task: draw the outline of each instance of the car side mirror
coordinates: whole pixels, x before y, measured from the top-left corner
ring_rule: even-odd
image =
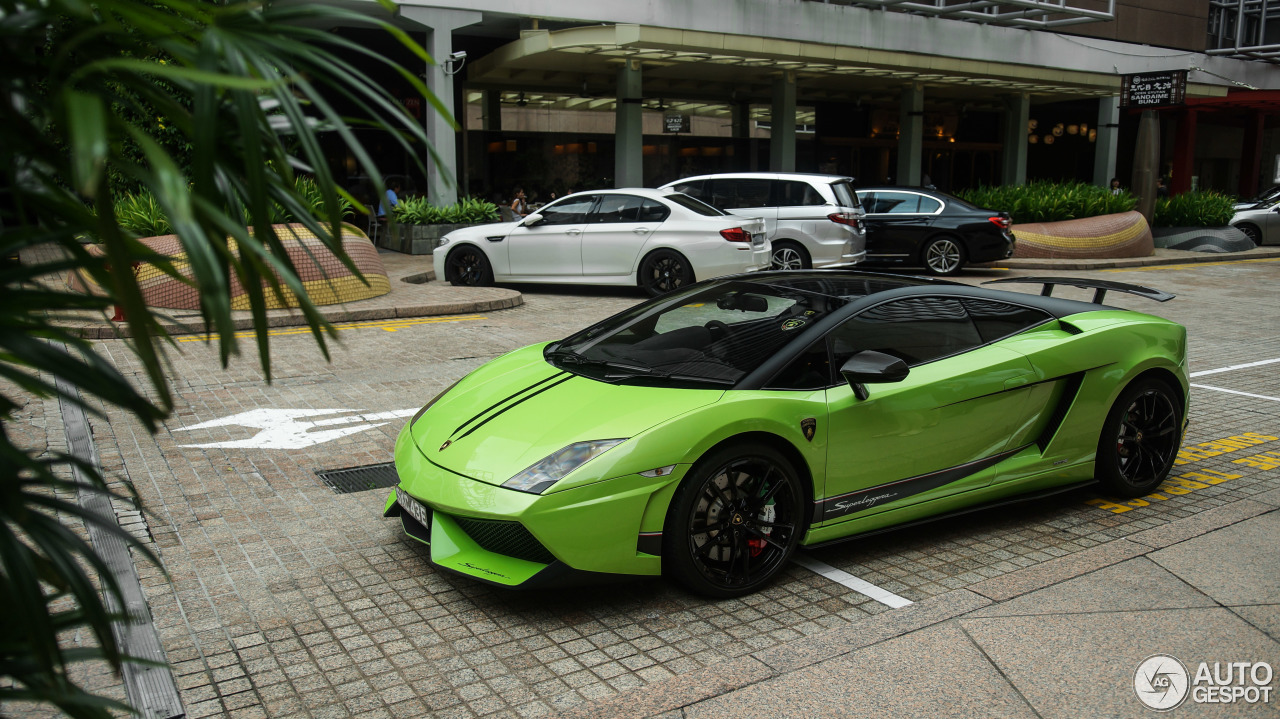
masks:
[[[521,221],[519,226],[526,227],[531,227],[543,221],[544,218],[542,214],[538,213],[534,213],[527,216]]]
[[[859,400],[865,400],[869,397],[865,384],[900,382],[908,376],[909,370],[905,362],[900,359],[887,354],[870,350],[864,350],[855,354],[846,361],[840,370],[841,374],[850,385]]]

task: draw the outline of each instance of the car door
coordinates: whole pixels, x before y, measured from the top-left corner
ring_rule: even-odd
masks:
[[[914,257],[925,240],[936,215],[942,208],[942,203],[921,193],[906,191],[877,191],[859,191],[858,195],[866,211],[868,259],[887,261],[905,262]]]
[[[1028,387],[1034,374],[1030,363],[1023,355],[994,345],[986,345],[961,301],[951,296],[895,299],[868,309],[846,321],[828,336],[833,369],[838,370],[856,351],[873,350],[901,358],[911,369],[901,382],[868,385],[869,397],[860,401],[846,382],[827,390],[829,443],[825,497],[818,504],[815,521],[833,521],[910,505],[974,489],[990,483],[977,474],[1019,448],[1009,444],[1027,409]]]
[[[705,181],[703,192],[711,197],[700,198],[717,208],[740,216],[764,219],[766,236],[772,239],[776,231],[778,214],[773,199],[773,184],[771,180],[751,178],[725,178],[721,177]]]
[[[633,195],[617,194],[602,194],[599,201],[588,215],[582,234],[582,271],[584,275],[613,276],[630,274],[645,243],[670,214],[669,209],[658,201]]]
[[[510,274],[515,277],[581,276],[582,272],[582,236],[588,214],[599,195],[591,194],[567,197],[541,209],[542,220],[533,226],[516,226],[507,237]]]

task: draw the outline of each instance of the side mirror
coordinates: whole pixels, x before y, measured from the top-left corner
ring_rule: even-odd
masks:
[[[538,213],[534,213],[525,217],[519,224],[519,226],[526,227],[530,227],[539,223],[544,219],[542,214]]]
[[[900,359],[877,351],[865,350],[855,354],[846,361],[839,371],[850,385],[859,401],[869,397],[865,384],[900,382],[908,376],[910,368]]]

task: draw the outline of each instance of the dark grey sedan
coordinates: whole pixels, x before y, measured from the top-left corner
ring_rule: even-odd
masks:
[[[1012,256],[1016,240],[1011,229],[1010,213],[980,208],[945,193],[913,187],[862,187],[856,192],[866,212],[867,240],[867,263],[890,263],[921,266],[936,275],[955,275],[966,263],[996,261]]]

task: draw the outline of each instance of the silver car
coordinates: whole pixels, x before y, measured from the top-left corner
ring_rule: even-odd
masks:
[[[1255,245],[1272,244],[1280,244],[1280,194],[1251,205],[1244,205],[1243,210],[1237,205],[1237,210],[1230,223],[1249,237]]]
[[[772,247],[772,268],[777,269],[802,269],[853,265],[865,259],[865,214],[858,200],[851,178],[837,175],[792,173],[748,172],[714,174],[686,178],[666,185],[661,188],[688,194],[724,211],[744,216],[763,218]]]

